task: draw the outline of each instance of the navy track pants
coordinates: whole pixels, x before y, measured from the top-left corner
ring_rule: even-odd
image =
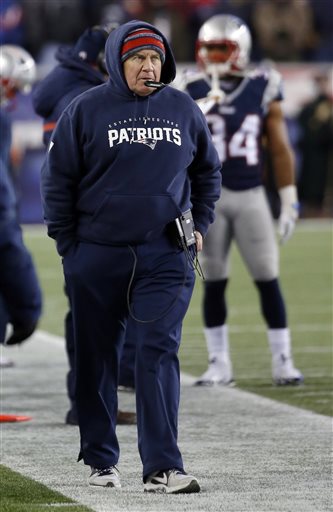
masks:
[[[121,350],[129,312],[127,294],[136,258],[136,266],[129,294],[130,310],[136,321],[132,321],[131,331],[136,344],[136,363],[135,370],[138,442],[144,477],[155,470],[173,468],[183,469],[182,457],[177,444],[180,385],[178,353],[181,336],[182,321],[188,308],[193,289],[195,277],[187,262],[184,252],[174,246],[165,235],[157,240],[145,244],[129,247],[108,246],[81,242],[72,247],[63,259],[64,273],[72,310],[74,330],[76,382],[75,396],[77,405],[81,440],[80,456],[86,464],[99,468],[117,464],[119,457],[119,446],[116,434],[117,402],[117,391]]]

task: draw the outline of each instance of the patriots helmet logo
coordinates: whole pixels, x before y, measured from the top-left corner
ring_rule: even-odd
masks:
[[[157,140],[152,138],[140,138],[142,139],[133,140],[133,142],[138,143],[144,144],[150,148],[150,149],[154,150],[157,143]]]

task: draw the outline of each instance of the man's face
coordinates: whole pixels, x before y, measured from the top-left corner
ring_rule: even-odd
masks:
[[[124,62],[123,66],[125,78],[129,89],[139,96],[146,96],[152,93],[155,89],[151,87],[147,87],[144,83],[145,81],[150,80],[159,82],[160,81],[162,65],[161,59],[159,53],[153,50],[141,50],[132,55]]]

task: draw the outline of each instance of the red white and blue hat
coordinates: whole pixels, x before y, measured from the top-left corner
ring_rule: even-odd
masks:
[[[129,33],[124,40],[121,53],[121,61],[123,62],[135,53],[141,50],[154,50],[159,53],[163,65],[165,61],[165,49],[162,37],[153,31],[148,28],[139,28]]]

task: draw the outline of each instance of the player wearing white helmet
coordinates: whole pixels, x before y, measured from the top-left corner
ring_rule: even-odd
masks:
[[[234,382],[232,363],[230,357],[226,299],[225,294],[230,272],[229,257],[231,245],[234,240],[258,290],[262,314],[267,325],[267,334],[272,356],[272,375],[274,383],[279,385],[298,384],[304,380],[301,372],[294,367],[285,303],[281,291],[278,276],[278,251],[273,221],[263,185],[262,163],[264,150],[263,140],[273,165],[275,178],[281,201],[281,213],[277,224],[281,243],[286,242],[292,234],[298,214],[298,203],[294,177],[294,157],[288,138],[280,103],[282,99],[281,78],[276,70],[250,70],[251,35],[247,26],[242,20],[234,16],[221,14],[214,16],[204,23],[198,34],[196,53],[198,63],[203,72],[187,79],[184,88],[199,104],[206,117],[223,168],[222,193],[216,208],[216,218],[206,237],[201,262],[205,276],[203,304],[204,331],[209,355],[209,365],[207,371],[197,380],[196,385],[230,384]]]
[[[18,46],[8,44],[0,46],[0,101],[2,106],[15,97],[16,92],[29,93],[36,78],[36,65],[34,60],[30,54],[24,49]]]

